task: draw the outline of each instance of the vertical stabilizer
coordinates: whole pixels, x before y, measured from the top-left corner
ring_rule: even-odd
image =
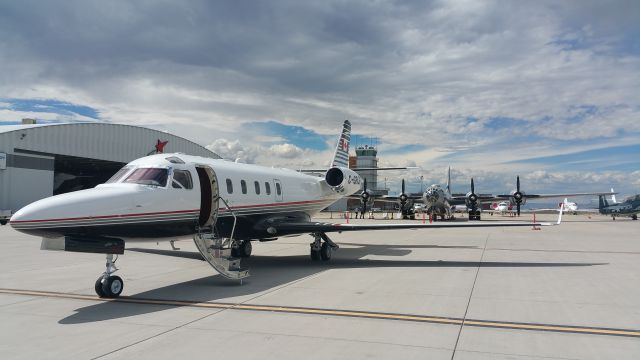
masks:
[[[614,192],[614,190],[615,189],[611,188],[611,200],[612,204],[616,204],[617,202]]]
[[[342,132],[338,140],[335,153],[330,167],[341,167],[348,168],[349,152],[349,147],[351,132],[351,124],[349,120],[345,120],[343,126]]]
[[[449,194],[451,194],[450,188],[451,178],[451,169],[449,166],[448,171],[447,178],[446,189]]]
[[[599,209],[601,213],[603,209],[609,206],[609,205],[606,199],[605,195],[599,195],[599,205],[598,209]]]

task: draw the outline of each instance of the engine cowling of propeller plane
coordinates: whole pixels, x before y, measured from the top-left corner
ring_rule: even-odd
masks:
[[[511,192],[510,203],[513,205],[517,205],[517,204],[519,201],[521,205],[525,205],[526,203],[526,199],[525,194],[524,192],[520,192],[516,190]]]

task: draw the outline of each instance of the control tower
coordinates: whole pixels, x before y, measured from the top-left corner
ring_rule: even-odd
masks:
[[[377,150],[374,146],[365,145],[363,146],[358,146],[355,150],[356,156],[350,158],[349,166],[356,169],[360,168],[377,168],[378,166]],[[364,170],[362,171],[356,171],[360,176],[367,181],[367,188],[375,195],[387,195],[388,191],[378,184],[378,174],[377,170]]]

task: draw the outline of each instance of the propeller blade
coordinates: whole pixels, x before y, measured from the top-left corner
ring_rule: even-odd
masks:
[[[401,189],[403,194],[405,193],[405,181],[406,180],[402,179]]]
[[[517,184],[516,188],[519,193],[520,191],[520,183],[519,174],[517,177]]]
[[[472,177],[471,180],[471,193],[473,194],[475,193],[474,186],[474,181]]]
[[[367,190],[367,181],[365,177],[364,182],[364,192],[368,191]]]
[[[521,209],[521,205],[519,202],[515,205],[517,206],[517,215],[520,216]]]

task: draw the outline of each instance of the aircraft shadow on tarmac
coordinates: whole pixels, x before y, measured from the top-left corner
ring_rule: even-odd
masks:
[[[340,243],[350,247],[341,247],[333,256],[330,262],[312,262],[307,255],[287,256],[256,256],[243,260],[243,265],[251,269],[251,277],[245,279],[242,285],[235,281],[230,281],[216,274],[139,293],[122,298],[171,300],[195,302],[210,302],[233,297],[253,295],[332,269],[369,268],[387,267],[408,268],[449,267],[486,267],[496,268],[525,267],[539,268],[548,267],[573,267],[603,265],[605,263],[491,262],[467,261],[436,261],[414,260],[362,259],[368,255],[403,256],[409,254],[414,249],[469,249],[482,250],[475,246],[400,245],[367,245]],[[159,305],[118,302],[105,302],[77,309],[76,313],[60,320],[59,324],[74,324],[110,320],[146,314],[177,307],[176,305]],[[197,252],[139,248],[129,248],[128,251],[185,258],[203,261],[202,266],[209,266]]]

